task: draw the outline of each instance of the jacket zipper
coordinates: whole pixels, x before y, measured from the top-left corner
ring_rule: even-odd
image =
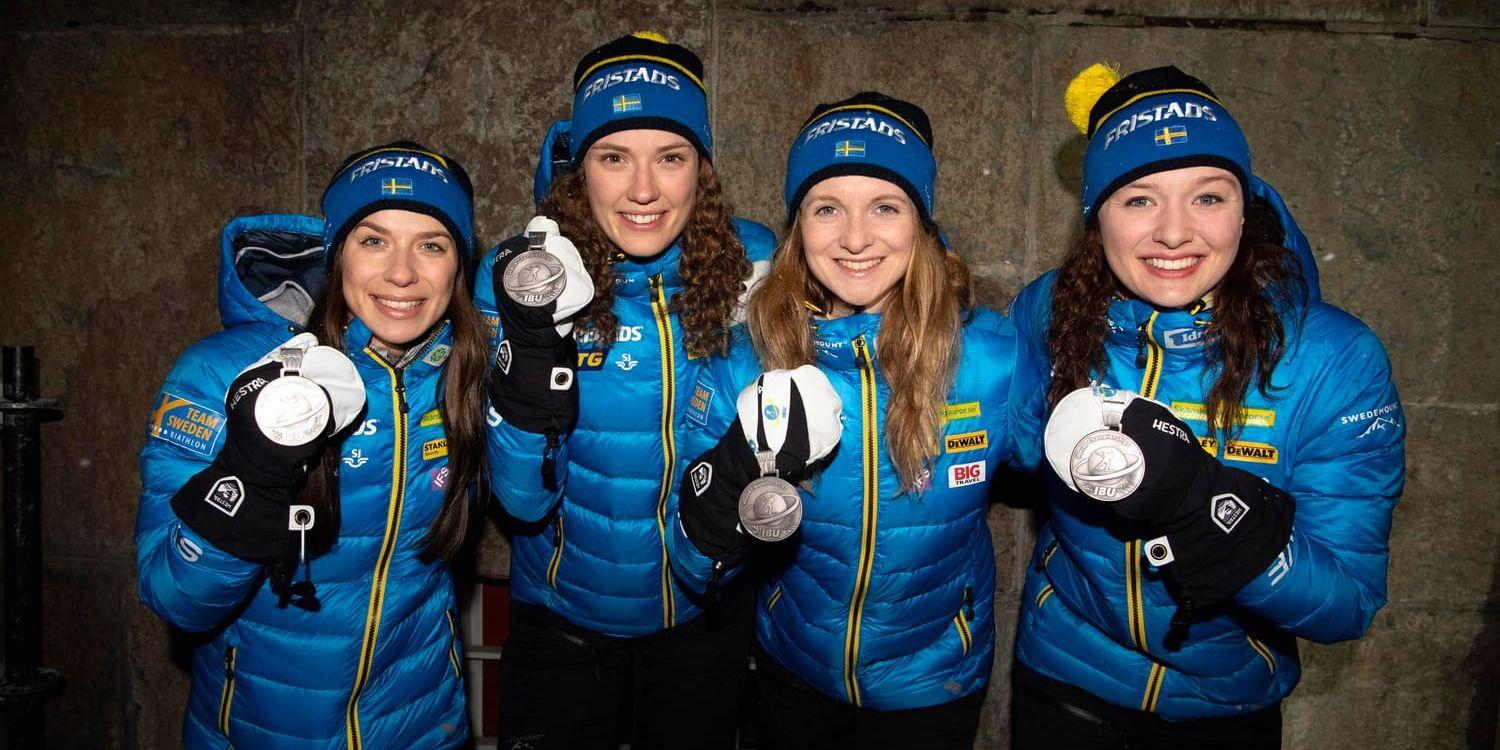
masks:
[[[661,274],[649,278],[652,304],[661,352],[662,391],[661,433],[664,456],[664,464],[656,513],[661,547],[661,584],[664,628],[675,626],[675,606],[667,548],[666,514],[667,502],[673,487],[675,456],[674,431],[673,427],[675,403],[675,365],[673,343],[674,339],[668,304],[664,291]]]
[[[1127,615],[1127,623],[1131,639],[1142,652],[1149,653],[1144,618],[1142,567],[1142,542],[1137,538],[1124,543]],[[1153,311],[1147,320],[1139,329],[1137,366],[1144,369],[1139,395],[1149,398],[1155,397],[1159,385],[1163,355],[1161,348],[1155,340],[1153,327],[1159,313]]]
[[[406,476],[408,409],[404,393],[403,369],[393,368],[373,349],[366,347],[366,354],[389,373],[392,381],[392,404],[396,425],[396,443],[393,455],[392,486],[384,538],[376,560],[366,618],[362,645],[354,683],[346,710],[346,739],[349,750],[361,750],[362,742],[358,713],[358,701],[369,678],[378,637],[389,568],[394,554],[403,510]]]
[[[221,695],[221,701],[218,716],[218,726],[220,733],[227,738],[229,734],[229,721],[234,693],[236,652],[236,647],[228,646],[224,655],[224,670],[225,677]]]
[[[974,620],[974,614],[972,598],[973,596],[972,587],[966,586],[963,591],[963,600],[961,608],[953,620],[958,631],[962,647],[962,654],[967,657],[972,647],[972,636],[968,624]]]
[[[555,590],[557,585],[557,576],[564,540],[563,521],[560,510],[555,522],[555,532],[553,542],[554,550],[547,569],[547,579],[550,586]]]
[[[863,477],[861,544],[854,589],[851,597],[844,657],[844,676],[846,696],[853,705],[860,706],[861,702],[857,678],[860,633],[863,607],[868,591],[874,556],[878,508],[878,470],[879,440],[875,410],[876,390],[875,374],[869,355],[866,338],[862,334],[852,342],[861,379],[861,398]]]
[[[457,652],[458,636],[458,631],[452,609],[446,609],[445,615],[450,632],[450,641],[448,651],[449,658],[457,679],[462,680],[462,671]]]

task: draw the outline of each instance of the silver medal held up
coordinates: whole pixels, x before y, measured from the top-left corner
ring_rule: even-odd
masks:
[[[762,451],[757,456],[763,475],[749,483],[741,494],[738,506],[741,528],[755,539],[767,542],[781,541],[792,535],[800,525],[803,513],[800,494],[794,486],[775,475],[774,452]]]
[[[300,375],[304,353],[301,348],[287,347],[279,350],[272,358],[281,362],[283,375],[267,383],[256,401],[254,411],[255,419],[263,434],[278,444],[286,446],[299,446],[308,443],[323,433],[327,426],[331,415],[331,405],[328,397],[318,384]]]
[[[502,280],[502,285],[507,295],[517,303],[530,307],[542,307],[556,300],[564,291],[567,281],[563,262],[544,250],[548,232],[546,228],[528,226],[528,249],[517,255],[506,268]],[[541,219],[551,224],[551,231],[554,235],[557,230],[555,222]]]
[[[1093,499],[1105,502],[1115,502],[1127,498],[1140,486],[1145,474],[1144,455],[1135,441],[1119,430],[1124,408],[1138,396],[1132,392],[1100,386],[1077,389],[1060,400],[1047,424],[1044,439],[1045,450],[1049,462],[1060,479],[1071,488]]]

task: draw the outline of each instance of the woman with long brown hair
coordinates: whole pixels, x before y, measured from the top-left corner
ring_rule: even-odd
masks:
[[[478,283],[480,305],[501,324],[490,393],[492,488],[511,520],[511,630],[502,677],[501,747],[615,748],[617,723],[633,726],[633,748],[731,748],[734,743],[738,696],[749,649],[749,591],[726,588],[717,604],[678,585],[668,562],[669,519],[684,456],[697,453],[681,436],[702,396],[692,388],[701,370],[730,351],[730,328],[751,280],[752,262],[770,256],[771,233],[760,225],[733,218],[714,168],[702,63],[690,50],[645,31],[609,42],[585,55],[575,70],[572,118],[554,127],[542,156],[538,194],[542,211],[556,226],[540,220],[486,257]]]
[[[1301,238],[1274,193],[1251,173],[1249,144],[1233,118],[1208,86],[1170,66],[1120,76],[1098,64],[1077,77],[1066,95],[1071,119],[1088,138],[1083,191],[1084,232],[1054,270],[1024,288],[1012,306],[1013,320],[1032,354],[1026,377],[1037,383],[1017,422],[1049,460],[1047,523],[1040,530],[1022,601],[1017,649],[1015,747],[1271,748],[1280,746],[1280,702],[1298,682],[1297,637],[1322,642],[1359,638],[1384,602],[1387,539],[1404,476],[1404,419],[1383,346],[1364,323],[1316,298],[1310,257],[1287,249]]]
[[[483,323],[468,294],[472,246],[472,188],[461,164],[410,141],[359,151],[340,165],[323,196],[324,221],[292,215],[238,218],[223,233],[219,303],[226,330],[195,343],[176,363],[159,395],[141,462],[143,493],[135,532],[141,599],[166,620],[188,631],[213,631],[193,652],[192,683],[184,725],[186,747],[454,747],[468,740],[468,722],[449,560],[463,547],[474,514],[469,493],[483,462],[483,383],[487,366]]]
[[[1016,343],[1005,327],[975,322],[967,266],[943,241],[932,216],[935,164],[928,116],[911,103],[868,92],[814,109],[791,147],[785,193],[789,224],[767,278],[750,297],[747,331],[754,347],[713,369],[699,389],[712,394],[700,431],[723,439],[686,469],[673,561],[682,576],[708,589],[737,571],[748,552],[760,575],[757,621],[761,748],[971,748],[975,735],[994,650],[994,555],[986,522],[988,478],[1013,452],[1005,411]],[[771,480],[801,484],[766,498]],[[742,528],[773,542],[752,550]]]

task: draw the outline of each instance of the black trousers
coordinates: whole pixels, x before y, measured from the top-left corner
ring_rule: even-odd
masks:
[[[1279,704],[1254,712],[1223,718],[1170,722],[1155,714],[1115,706],[1075,686],[1051,679],[1017,662],[1014,667],[1013,750],[1199,750],[1274,750],[1281,747],[1281,716]]]
[[[627,738],[633,750],[731,750],[735,745],[740,693],[745,677],[753,624],[749,586],[740,586],[709,616],[702,616],[656,635],[634,638],[615,638],[584,629],[545,608],[517,602],[511,607],[511,630],[501,661],[499,739],[500,750],[613,750]]]
[[[832,750],[844,748],[851,750],[971,750],[976,736],[985,691],[981,689],[950,702],[926,708],[895,711],[881,711],[858,707],[826,696],[757,649],[755,681],[759,700],[757,722],[758,750]]]

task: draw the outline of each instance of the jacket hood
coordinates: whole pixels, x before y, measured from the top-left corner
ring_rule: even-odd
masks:
[[[266,214],[234,218],[222,231],[220,244],[219,307],[222,324],[226,329],[253,321],[300,329],[305,326],[315,301],[320,297],[326,285],[325,250],[322,241],[323,221],[314,217],[294,214]]]
[[[1306,287],[1308,303],[1321,300],[1321,295],[1318,269],[1307,238],[1302,232],[1278,192],[1261,178],[1252,175],[1250,182],[1250,189],[1253,196],[1265,200],[1275,212],[1279,219],[1285,235],[1282,244],[1296,255]]]

